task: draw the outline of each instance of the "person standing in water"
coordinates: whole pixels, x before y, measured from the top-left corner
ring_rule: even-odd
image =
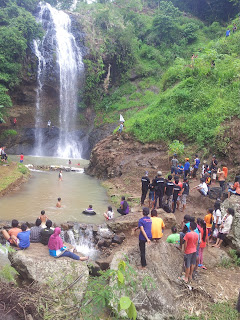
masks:
[[[57,200],[56,208],[57,206],[57,208],[61,208],[61,199],[60,196]]]
[[[59,175],[59,181],[62,181],[62,170],[60,170]]]

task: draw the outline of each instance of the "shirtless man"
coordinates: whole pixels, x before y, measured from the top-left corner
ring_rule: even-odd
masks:
[[[57,208],[61,208],[61,198],[56,199],[58,200],[58,201],[56,205]]]

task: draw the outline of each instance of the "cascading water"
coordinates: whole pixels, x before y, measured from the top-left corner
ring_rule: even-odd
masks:
[[[46,144],[52,132],[52,128],[47,129],[46,125],[52,114],[46,106],[48,102],[48,92],[43,91],[47,82],[49,87],[53,86],[53,81],[59,93],[59,106],[55,106],[55,110],[59,109],[59,115],[56,121],[59,128],[57,143],[52,144],[53,151],[51,155],[67,158],[80,158],[82,150],[81,140],[78,135],[76,125],[79,83],[80,85],[84,72],[84,68],[81,51],[77,44],[76,40],[71,31],[71,20],[69,16],[62,11],[57,10],[47,3],[39,2],[39,11],[37,17],[37,21],[41,23],[45,31],[45,35],[41,41],[34,41],[34,47],[35,53],[38,59],[38,86],[36,104],[36,137],[35,150],[37,155],[46,155]],[[53,69],[54,67],[58,69],[56,73]],[[56,125],[52,120],[52,124]]]
[[[95,260],[97,257],[99,253],[94,243],[94,240],[92,228],[89,226],[84,230],[82,230],[78,225],[74,225],[74,230],[68,230],[67,233],[68,241],[76,250],[78,252]]]

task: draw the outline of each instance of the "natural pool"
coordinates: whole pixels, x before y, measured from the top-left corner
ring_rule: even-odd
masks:
[[[70,221],[76,221],[84,223],[92,223],[96,224],[101,223],[105,220],[103,214],[110,203],[105,189],[103,188],[98,180],[83,173],[71,172],[63,172],[63,181],[58,181],[58,172],[48,171],[31,171],[31,177],[27,183],[21,185],[20,190],[14,192],[0,199],[0,219],[9,220],[16,218],[21,221],[29,221],[34,222],[40,214],[41,210],[45,210],[48,218],[54,222],[59,223]],[[26,156],[24,159],[24,164],[47,165],[59,165],[68,166],[68,159],[64,159],[47,157],[36,157]],[[90,203],[97,214],[94,216],[87,216],[81,213]],[[72,159],[72,166],[76,168],[79,162],[81,168],[86,167],[89,161],[79,159]],[[56,205],[58,196],[62,198],[62,208],[57,208]],[[20,159],[15,156],[10,156],[11,160],[15,160]]]

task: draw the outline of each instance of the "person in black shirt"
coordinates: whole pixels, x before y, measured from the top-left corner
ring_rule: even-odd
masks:
[[[214,183],[216,181],[217,175],[217,171],[218,167],[217,169],[218,161],[216,160],[216,156],[214,155],[213,154],[212,161],[210,167],[210,168],[212,175],[212,182]]]
[[[149,207],[153,206],[152,207],[152,209],[154,208],[155,196],[155,191],[154,180],[153,178],[152,183],[150,183],[148,187],[149,189]]]
[[[144,205],[144,201],[145,201],[147,195],[148,189],[150,182],[149,178],[148,177],[148,173],[146,170],[145,176],[143,176],[141,180],[142,184],[142,190],[141,201],[141,205]]]
[[[40,233],[40,242],[45,245],[47,245],[50,237],[54,232],[55,231],[51,228],[52,226],[52,222],[51,220],[47,220],[46,223],[46,228],[42,229]]]
[[[171,209],[172,207],[173,191],[174,184],[172,180],[172,175],[168,175],[168,180],[165,184],[165,192],[167,204]]]
[[[182,201],[181,199],[182,205],[182,210],[184,213],[184,211],[186,207],[187,196],[189,195],[189,183],[187,178],[184,178],[184,181],[181,194],[182,196]]]
[[[159,207],[162,208],[163,206],[163,200],[165,185],[165,180],[162,176],[162,172],[160,171],[159,170],[155,179],[154,178],[155,194],[155,200],[154,207],[155,209],[157,205],[157,201],[159,198]]]
[[[175,179],[175,183],[173,189],[173,213],[175,213],[177,201],[178,199],[178,195],[180,191],[181,193],[181,187],[182,186],[178,185],[179,181],[179,178],[176,177]]]

